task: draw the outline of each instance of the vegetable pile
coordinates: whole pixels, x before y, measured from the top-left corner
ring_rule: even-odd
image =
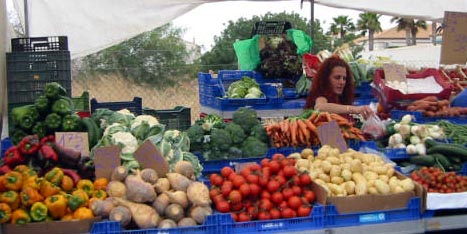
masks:
[[[434,96],[429,96],[422,99],[413,102],[407,106],[407,111],[421,111],[424,116],[431,117],[450,117],[463,115],[467,115],[467,108],[463,107],[450,107],[450,103],[449,100],[438,100],[438,98]]]
[[[448,139],[452,140],[453,143],[460,144],[467,144],[467,125],[462,125],[454,124],[448,121],[444,120],[441,120],[434,123],[435,124],[442,128],[445,134]]]
[[[263,159],[260,165],[256,163],[245,166],[240,172],[235,172],[231,167],[224,167],[219,174],[215,173],[210,175],[210,196],[214,203],[217,211],[224,213],[230,213],[234,221],[240,222],[244,222],[252,220],[267,220],[285,218],[304,217],[309,216],[311,212],[312,204],[315,200],[315,195],[311,188],[311,180],[307,173],[298,173],[294,165],[295,159],[287,158],[281,154],[274,154],[271,159]]]
[[[467,162],[467,149],[464,145],[446,143],[438,142],[428,138],[425,142],[426,148],[426,155],[422,155],[414,156],[410,157],[409,162],[418,166],[431,166],[439,168],[443,171],[459,171],[462,169],[463,163]]]
[[[259,98],[265,95],[263,93],[260,89],[260,87],[258,83],[253,79],[249,77],[245,76],[239,80],[234,82],[229,85],[227,93],[227,97],[232,98]]]
[[[419,170],[412,172],[410,176],[415,181],[421,184],[428,192],[433,193],[448,193],[467,192],[467,177],[465,176],[458,175],[454,172],[450,172],[444,173],[440,168],[430,167],[424,167]]]

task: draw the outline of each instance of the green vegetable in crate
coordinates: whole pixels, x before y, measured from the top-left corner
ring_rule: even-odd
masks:
[[[89,147],[91,148],[95,146],[101,137],[102,131],[97,125],[95,121],[93,119],[86,117],[81,120],[85,131],[86,130],[88,133],[88,139]]]
[[[33,105],[25,105],[23,106],[17,107],[12,109],[11,112],[11,116],[13,123],[17,126],[21,127],[21,128],[26,130],[31,129],[34,125],[35,121],[39,118],[39,114],[35,106]]]
[[[310,88],[312,83],[311,79],[306,76],[306,74],[303,74],[297,82],[295,86],[295,87],[297,94],[303,96],[308,94]]]
[[[227,131],[223,129],[219,129],[213,128],[211,131],[210,143],[214,146],[215,146],[221,150],[228,150],[232,143],[232,139],[230,135]]]
[[[233,122],[241,126],[245,133],[245,134],[249,135],[251,131],[252,128],[256,125],[260,124],[256,111],[252,109],[245,107],[240,107],[233,115],[233,119],[232,117]]]
[[[21,129],[15,128],[14,127],[12,134],[10,136],[13,144],[15,144],[15,145],[19,143],[24,137],[28,135],[26,132]]]
[[[45,122],[47,129],[54,131],[58,130],[61,126],[62,118],[56,113],[52,113],[48,115],[47,115],[45,119]]]
[[[71,114],[72,112],[72,106],[70,100],[69,100],[62,97],[61,98],[55,101],[52,106],[52,112],[55,113],[62,115],[62,116]]]
[[[47,113],[49,110],[49,99],[44,95],[40,95],[35,101],[35,105],[37,109],[40,113]]]
[[[190,147],[191,151],[198,151],[202,150],[202,144],[204,143],[205,139],[205,134],[204,136],[205,131],[201,125],[195,124],[191,126],[185,131],[187,135],[190,140]]]
[[[206,132],[212,131],[210,130],[213,128],[223,128],[224,126],[224,121],[222,117],[216,114],[208,114],[208,115],[195,122],[195,124],[200,125],[201,125]]]
[[[268,150],[268,145],[265,143],[254,137],[249,136],[243,143],[242,146],[243,157],[258,157],[265,156]]]
[[[259,84],[253,79],[249,77],[245,76],[241,78],[241,79],[230,84],[227,91],[227,96],[230,98],[259,98],[264,95],[261,91],[259,87]]]
[[[62,130],[67,132],[76,131],[80,129],[81,122],[81,118],[76,114],[67,114],[69,115],[65,115],[62,120]]]
[[[242,150],[239,148],[235,146],[231,146],[228,151],[229,157],[230,158],[242,158],[243,154]]]
[[[261,124],[257,124],[259,125],[255,125],[251,130],[250,136],[252,136],[258,139],[263,142],[267,143],[269,139],[269,138],[263,125]]]
[[[46,125],[42,122],[36,122],[31,131],[32,131],[33,134],[37,134],[39,137],[40,138],[44,137],[47,133]]]
[[[245,133],[242,128],[242,127],[235,123],[231,122],[225,124],[225,128],[223,129],[229,133],[231,137],[231,141],[235,144],[242,143],[243,141],[246,137]]]
[[[57,99],[61,96],[66,96],[66,89],[62,87],[59,83],[55,82],[51,82],[46,84],[44,91],[46,97],[53,100]]]

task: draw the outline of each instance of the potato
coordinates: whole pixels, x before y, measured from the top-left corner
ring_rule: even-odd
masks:
[[[387,171],[385,166],[376,166],[370,169],[373,169],[371,170],[377,173],[379,175],[387,175]]]
[[[320,168],[321,166],[321,164],[323,160],[319,159],[317,159],[313,161],[312,164],[315,168]]]
[[[407,178],[403,180],[401,180],[399,184],[400,184],[404,191],[409,192],[414,190],[415,188],[415,186],[412,180],[413,179]]]
[[[298,159],[302,159],[302,158],[301,154],[296,152],[297,153],[292,153],[287,156],[287,158],[292,158],[298,160]]]
[[[345,180],[341,177],[337,176],[333,176],[332,178],[331,176],[331,183],[339,185],[343,183],[344,181]]]
[[[332,156],[330,156],[326,158],[326,161],[329,161],[331,164],[336,165],[340,165],[341,163],[340,159],[338,157]]]
[[[392,177],[393,176],[395,172],[394,168],[391,168],[386,171],[386,175],[389,177]]]
[[[352,172],[348,169],[343,169],[341,172],[341,177],[345,180],[343,181],[348,181],[352,180]]]
[[[386,183],[378,179],[376,179],[374,183],[374,184],[376,188],[380,194],[389,194],[391,190],[390,189],[389,185]]]
[[[351,171],[351,168],[350,163],[344,163],[340,165],[342,170],[346,169],[347,170]]]
[[[330,161],[325,160],[325,162],[324,160],[321,164],[321,167],[326,174],[328,174],[330,171],[332,167],[332,165]]]
[[[310,162],[308,160],[304,159],[298,159],[296,162],[296,167],[298,168],[303,167],[308,169],[309,167],[310,169]]]
[[[368,190],[368,194],[379,194],[378,190],[374,187],[369,187]]]
[[[321,179],[319,178],[318,178],[314,180],[314,182],[320,185],[326,185],[327,183]]]
[[[391,190],[392,193],[400,193],[405,192],[403,188],[401,186],[397,186],[393,189],[395,190]]]
[[[375,156],[371,154],[363,154],[362,158],[362,162],[366,164],[369,164],[374,162],[377,160],[373,157]]]
[[[328,154],[332,147],[329,145],[324,145],[318,150],[316,158],[324,160],[328,155]]]
[[[390,182],[389,181],[389,177],[386,175],[379,175],[378,178],[379,179],[386,183]]]
[[[366,184],[367,182],[367,181],[363,175],[357,172],[358,173],[353,173],[352,175],[352,179],[355,183],[359,184],[357,183],[362,183]]]
[[[344,182],[341,186],[343,186],[348,196],[349,195],[355,194],[355,182],[351,181],[346,181],[348,182]]]
[[[331,182],[330,181],[330,177],[326,174],[319,174],[318,177],[320,179],[327,183]]]
[[[340,176],[341,172],[341,167],[337,165],[332,165],[331,169],[329,173],[329,174],[331,177]]]
[[[368,191],[368,188],[366,183],[363,183],[359,182],[361,183],[356,183],[355,188],[355,194],[358,195],[366,195]]]
[[[340,150],[337,148],[330,148],[332,149],[328,152],[328,156],[333,157],[338,157],[340,153]]]
[[[321,174],[316,170],[311,170],[308,174],[312,180],[313,180],[317,179],[319,174]]]
[[[350,165],[352,167],[350,168],[353,173],[357,172],[361,173],[363,171],[362,166],[362,164],[360,160],[356,159],[352,160],[352,161]]]
[[[312,149],[308,148],[306,148],[302,150],[300,154],[302,158],[309,159],[311,157],[313,158],[314,157],[314,153]]]
[[[344,189],[340,186],[335,184],[329,183],[327,184],[331,191],[332,192],[336,195],[343,195],[344,193]]]
[[[367,181],[369,180],[373,180],[378,179],[378,174],[374,173],[376,172],[370,171],[365,171],[363,174],[363,175]]]

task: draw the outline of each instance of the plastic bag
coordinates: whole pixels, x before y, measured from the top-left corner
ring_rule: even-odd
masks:
[[[310,50],[312,46],[313,42],[310,36],[309,36],[304,32],[300,30],[294,29],[291,29],[287,30],[287,35],[294,43],[297,47],[297,54],[302,55],[310,51]]]
[[[386,132],[386,127],[383,121],[376,115],[372,115],[367,119],[365,121],[362,125],[361,129],[365,136],[374,139],[379,139],[385,136]]]
[[[260,55],[259,42],[260,36],[256,34],[253,38],[234,42],[233,46],[240,66],[240,70],[245,70],[250,71],[255,69],[261,62]]]

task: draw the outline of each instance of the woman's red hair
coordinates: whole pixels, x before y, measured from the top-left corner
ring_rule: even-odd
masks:
[[[319,97],[325,97],[329,103],[334,103],[350,105],[353,103],[354,97],[354,81],[353,76],[351,70],[349,66],[346,62],[336,55],[333,55],[325,60],[321,65],[315,77],[313,77],[312,86],[309,92],[308,96],[306,100],[305,109],[313,109],[315,105],[316,99]],[[330,82],[330,77],[333,67],[344,67],[346,70],[346,81],[342,95],[339,96],[333,93]]]

